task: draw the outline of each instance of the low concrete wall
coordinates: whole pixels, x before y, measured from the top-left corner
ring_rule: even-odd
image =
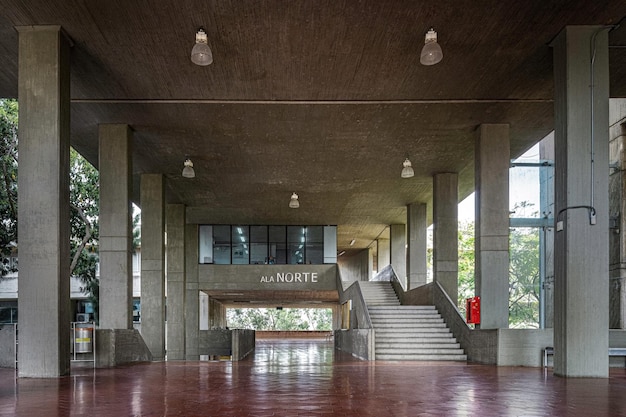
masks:
[[[540,367],[542,363],[543,349],[548,346],[553,346],[553,329],[498,329],[498,357],[497,364],[500,366],[519,366]]]
[[[252,352],[255,348],[255,331],[246,329],[213,329],[209,330],[199,330],[199,355],[218,356],[231,356],[233,361],[238,361],[244,358]]]
[[[113,367],[122,364],[151,361],[153,360],[152,356],[143,339],[139,332],[134,329],[96,329],[96,367],[101,368]]]
[[[318,331],[315,330],[311,331],[256,331],[256,340],[265,339],[324,339],[333,333],[330,331]]]
[[[334,332],[335,348],[342,351],[349,353],[358,358],[364,360],[374,360],[375,345],[374,330],[372,329],[352,329],[348,330],[337,330]]]
[[[12,324],[0,325],[0,368],[16,368],[16,325]]]
[[[232,353],[232,331],[228,329],[213,329],[211,330],[200,330],[199,333],[199,348],[198,346],[199,355],[220,356],[230,356]]]
[[[352,303],[350,314],[350,329],[334,330],[334,344],[336,349],[349,353],[358,358],[365,360],[375,360],[374,337],[371,321],[358,281],[353,282],[344,290],[340,274],[337,274],[337,289],[339,293],[340,305],[350,300]]]
[[[255,350],[255,331],[247,329],[236,329],[232,331],[232,361],[239,361],[243,359]]]

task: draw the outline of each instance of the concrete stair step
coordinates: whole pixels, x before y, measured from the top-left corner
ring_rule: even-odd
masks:
[[[410,340],[416,343],[430,343],[430,341],[445,341],[445,343],[456,342],[456,338],[450,333],[432,333],[410,334],[382,334],[376,331],[376,341],[381,340],[385,342],[401,342],[405,340]]]
[[[375,350],[376,354],[411,354],[420,355],[424,354],[433,355],[445,355],[449,354],[454,355],[460,355],[464,354],[464,350],[457,348],[445,348],[441,347],[429,348],[419,348],[404,349],[386,348],[382,348],[376,347]]]
[[[440,334],[450,334],[449,328],[445,327],[423,327],[419,328],[374,328],[377,335],[381,334],[382,335],[396,334],[401,335],[411,334],[412,335],[421,335],[437,333]]]
[[[397,342],[379,341],[377,338],[375,345],[376,352],[380,349],[394,349],[399,350],[405,352],[410,352],[415,349],[460,349],[460,344],[453,341],[447,342],[412,342],[408,341],[404,342]]]
[[[411,323],[402,323],[392,322],[390,323],[379,323],[378,322],[379,326],[376,326],[377,323],[373,323],[374,324],[374,328],[378,330],[378,327],[380,326],[387,329],[394,329],[398,330],[403,329],[405,330],[412,329],[418,330],[428,328],[434,328],[432,329],[440,328],[447,329],[445,322],[433,323],[421,323],[417,322]]]
[[[439,317],[384,317],[374,316],[370,315],[371,320],[374,322],[383,324],[390,323],[406,324],[417,323],[423,324],[424,323],[442,323],[444,322],[443,318]]]
[[[384,360],[393,361],[397,360],[399,361],[403,360],[410,361],[467,361],[467,356],[463,354],[459,355],[454,354],[452,355],[424,355],[422,354],[418,355],[412,354],[382,354],[380,355],[376,354],[376,360]]]

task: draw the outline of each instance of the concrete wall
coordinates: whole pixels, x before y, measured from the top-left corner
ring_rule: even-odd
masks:
[[[255,331],[247,329],[236,329],[232,331],[232,361],[239,361],[243,359],[255,350]]]
[[[537,367],[541,366],[542,362],[543,349],[548,346],[553,346],[554,334],[553,329],[500,329],[498,333],[498,355],[497,364],[500,366],[524,366]]]
[[[199,354],[213,356],[232,356],[232,361],[238,361],[244,358],[254,350],[255,346],[255,331],[246,329],[237,329],[233,330],[225,329],[215,329],[211,330],[203,330],[199,332]]]
[[[16,368],[16,325],[10,324],[12,325],[0,325],[0,368]]]
[[[337,330],[334,332],[335,348],[336,349],[346,352],[362,360],[374,360],[374,329],[351,329],[349,330]]]
[[[96,367],[100,368],[113,367],[118,365],[137,362],[152,361],[153,358],[147,346],[138,331],[134,329],[96,329]]]
[[[349,256],[345,255],[338,258],[338,267],[343,281],[367,281],[369,278],[369,249],[365,249],[353,255]]]
[[[337,274],[337,280],[336,284],[339,295],[340,304],[351,301],[352,305],[350,313],[350,329],[334,330],[335,348],[342,351],[347,352],[358,358],[366,360],[375,360],[374,337],[374,332],[371,326],[371,320],[364,300],[362,295],[358,281],[351,284],[344,291],[342,283],[341,275]]]
[[[199,283],[201,288],[208,290],[214,289],[240,291],[245,290],[272,290],[276,291],[287,290],[320,291],[331,291],[336,290],[337,265],[222,265],[200,264],[198,268]],[[286,274],[285,279],[280,283],[279,274]]]

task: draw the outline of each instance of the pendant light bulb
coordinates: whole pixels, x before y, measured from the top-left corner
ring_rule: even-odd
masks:
[[[413,171],[412,165],[410,161],[407,157],[403,163],[403,168],[401,173],[401,177],[404,178],[410,178],[414,176],[414,169]]]
[[[432,28],[425,34],[425,43],[422,49],[420,57],[420,63],[427,66],[435,65],[441,61],[443,57],[441,46],[437,43],[437,32]]]
[[[195,176],[195,172],[193,166],[193,162],[187,157],[184,163],[184,167],[182,171],[182,176],[185,178],[194,178]]]
[[[208,44],[208,40],[207,35],[204,29],[200,28],[196,34],[195,42],[196,42],[192,49],[191,54],[191,61],[195,64],[201,66],[205,66],[210,65],[213,61],[213,57],[212,52]]]
[[[299,205],[298,196],[294,191],[289,202],[289,207],[294,209],[299,208]]]

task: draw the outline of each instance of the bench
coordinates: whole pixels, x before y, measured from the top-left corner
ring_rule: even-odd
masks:
[[[545,347],[543,350],[543,354],[542,367],[547,367],[548,361],[548,356],[550,355],[554,355],[554,348],[552,347]],[[626,348],[610,348],[609,347],[608,352],[609,357],[614,356],[626,356]]]

